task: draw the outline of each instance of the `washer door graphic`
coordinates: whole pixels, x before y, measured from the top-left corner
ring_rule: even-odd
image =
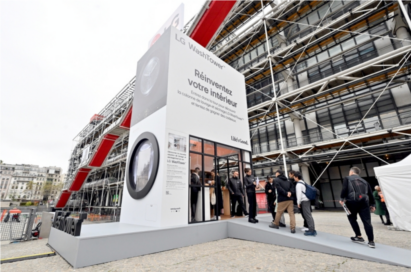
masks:
[[[133,146],[131,154],[129,155],[127,169],[126,178],[128,190],[132,198],[137,199],[142,199],[149,193],[155,181],[158,169],[159,159],[159,150],[157,141],[153,133],[145,132],[138,137]]]
[[[155,84],[159,74],[160,68],[160,61],[158,57],[153,57],[149,61],[144,68],[140,81],[140,90],[143,95],[148,95],[153,88]]]

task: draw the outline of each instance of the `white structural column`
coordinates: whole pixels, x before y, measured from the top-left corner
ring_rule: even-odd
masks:
[[[303,177],[303,179],[306,183],[311,185],[310,175],[309,174],[309,170],[307,165],[303,163],[304,164],[300,164],[301,173]]]
[[[303,137],[301,128],[300,123],[301,118],[296,114],[292,113],[290,115],[292,121],[294,125],[295,136],[296,136],[297,145],[302,145],[303,143]]]
[[[283,74],[285,78],[285,83],[283,83],[287,85],[287,90],[281,93],[284,94],[293,91],[293,76],[292,71],[288,68]],[[280,47],[284,49],[285,48],[287,47],[286,41],[286,37],[281,34],[277,35],[276,36],[280,43]]]
[[[287,171],[286,157],[285,156],[286,153],[284,149],[284,142],[282,134],[280,118],[279,113],[279,109],[278,105],[277,98],[274,73],[272,65],[272,57],[270,52],[271,52],[268,40],[268,35],[266,21],[264,10],[262,10],[262,19],[264,27],[265,34],[265,38],[267,50],[268,55],[267,56],[269,63],[270,70],[273,88],[274,97],[272,103],[274,103],[276,111],[277,124],[278,124],[280,138],[281,148],[281,154],[282,152],[284,171],[286,172],[286,176],[288,176]],[[262,6],[263,8],[264,6],[262,0],[261,0]]]
[[[404,39],[411,40],[411,37],[408,29],[411,28],[407,23],[407,14],[404,15],[404,17],[403,19],[402,14],[404,14],[404,11],[401,15],[401,13],[399,10],[395,13],[397,13],[397,15],[394,20],[395,20],[395,25],[394,34],[400,39]],[[403,45],[409,45],[409,43],[403,42]],[[404,20],[405,18],[405,22]]]

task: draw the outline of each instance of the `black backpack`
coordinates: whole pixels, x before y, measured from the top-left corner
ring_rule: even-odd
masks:
[[[357,202],[368,202],[368,183],[362,179],[358,177],[349,176],[348,178],[349,184],[349,195],[348,199]]]

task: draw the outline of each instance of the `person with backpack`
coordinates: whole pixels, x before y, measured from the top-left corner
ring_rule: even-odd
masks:
[[[275,174],[276,176],[274,183],[276,184],[276,188],[278,193],[277,200],[277,211],[274,223],[272,223],[268,226],[271,228],[279,229],[279,225],[281,217],[286,210],[287,210],[290,217],[290,225],[291,233],[295,234],[295,229],[296,225],[293,201],[295,193],[295,189],[293,184],[289,181],[282,170],[277,170]]]
[[[294,179],[296,183],[296,199],[297,204],[300,209],[306,224],[307,224],[308,228],[308,230],[304,232],[305,237],[306,236],[316,236],[317,234],[315,227],[314,220],[312,216],[311,209],[311,200],[307,197],[308,191],[307,185],[302,179],[302,175],[300,172],[296,171],[294,174]]]
[[[357,220],[357,215],[359,215],[364,226],[365,231],[367,235],[369,243],[368,244],[370,248],[375,248],[373,229],[371,222],[371,212],[374,212],[375,208],[375,202],[370,184],[360,177],[361,170],[357,167],[352,167],[349,172],[349,176],[344,178],[343,182],[343,186],[340,197],[340,204],[347,207],[350,212],[348,216],[349,221],[355,234],[355,237],[351,237],[352,242],[362,243],[364,242]]]
[[[293,170],[289,170],[288,173],[289,181],[294,184],[295,187],[296,185],[294,177],[294,174],[297,172]],[[309,230],[308,225],[303,213],[301,211],[301,215],[303,219],[303,225],[302,232],[308,231]],[[294,202],[294,210],[299,210],[298,207],[297,200],[295,197]],[[300,213],[299,211],[298,213]]]

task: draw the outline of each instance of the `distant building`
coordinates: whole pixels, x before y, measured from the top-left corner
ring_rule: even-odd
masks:
[[[7,200],[11,200],[15,199],[20,200],[49,200],[57,198],[62,187],[62,178],[64,176],[60,167],[53,166],[47,167],[39,167],[38,165],[18,164],[0,164],[0,176],[1,198]]]
[[[9,186],[11,183],[14,172],[14,165],[0,163],[0,192],[1,198],[2,200],[6,198],[7,193],[9,189]]]

